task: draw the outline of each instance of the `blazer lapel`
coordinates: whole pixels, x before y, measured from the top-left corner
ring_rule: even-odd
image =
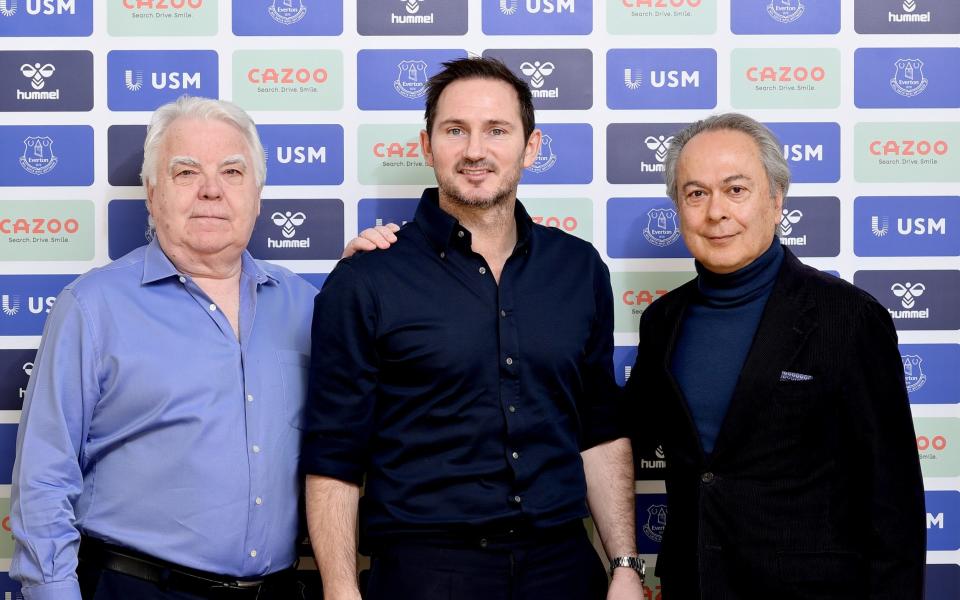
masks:
[[[804,265],[785,247],[785,256],[778,279],[771,293],[741,372],[727,413],[717,439],[711,462],[718,459],[728,447],[735,444],[740,428],[750,422],[751,403],[762,402],[771,397],[774,389],[778,383],[783,366],[789,365],[800,350],[810,333],[817,325],[812,314],[813,301],[804,290],[798,274]]]
[[[657,367],[668,384],[668,391],[672,392],[669,399],[665,398],[661,401],[673,401],[680,417],[681,433],[684,437],[675,441],[688,446],[686,454],[692,457],[699,457],[699,461],[703,460],[704,454],[701,441],[689,406],[670,368],[672,357],[683,317],[696,289],[696,279],[672,292],[674,301],[665,311],[657,339],[661,346],[654,355],[660,357],[662,362]]]

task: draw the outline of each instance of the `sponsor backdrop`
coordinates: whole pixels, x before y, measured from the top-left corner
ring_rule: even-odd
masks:
[[[960,575],[960,160],[960,3],[953,0],[24,0],[0,0],[0,249],[0,510],[6,514],[16,423],[46,314],[64,283],[144,243],[145,212],[138,176],[146,121],[155,106],[186,93],[233,100],[249,110],[258,123],[269,163],[264,205],[250,248],[255,256],[280,262],[320,286],[346,240],[373,223],[409,221],[422,188],[434,182],[418,143],[426,79],[447,59],[473,54],[500,58],[530,85],[545,136],[540,155],[523,176],[520,195],[536,221],[591,241],[610,265],[616,305],[617,376],[624,382],[634,361],[637,320],[649,303],[692,277],[693,266],[662,184],[663,157],[677,128],[716,111],[742,110],[768,124],[780,138],[795,179],[778,229],[782,240],[809,264],[861,285],[889,309],[899,330],[904,373],[913,406],[928,496],[929,598],[956,598]],[[668,515],[661,481],[664,457],[651,422],[649,448],[638,448],[638,542],[653,563]],[[0,572],[9,567],[10,538],[0,533]],[[0,574],[0,594],[16,598],[17,586]]]

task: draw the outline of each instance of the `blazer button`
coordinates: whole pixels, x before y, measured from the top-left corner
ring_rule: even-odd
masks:
[[[710,485],[715,481],[715,477],[714,473],[710,472],[706,472],[701,475],[701,482],[706,485]]]

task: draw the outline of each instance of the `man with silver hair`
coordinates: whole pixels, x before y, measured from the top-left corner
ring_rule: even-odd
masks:
[[[664,600],[701,598],[744,599],[921,599],[925,553],[925,513],[921,474],[894,326],[888,312],[866,293],[840,279],[801,264],[776,236],[790,177],[779,142],[765,126],[741,114],[721,114],[695,123],[673,137],[665,163],[667,191],[677,207],[683,239],[696,261],[697,278],[653,302],[640,319],[638,356],[625,392],[636,423],[655,423],[660,430],[667,466],[668,516],[657,567]]]
[[[155,236],[149,244],[78,278],[63,290],[49,316],[28,389],[19,430],[11,500],[11,524],[16,544],[10,572],[28,600],[255,598],[285,600],[301,597],[290,567],[295,563],[300,487],[297,464],[311,333],[301,325],[311,319],[315,289],[290,271],[252,258],[246,250],[259,210],[266,170],[264,154],[253,122],[242,109],[225,101],[184,97],[155,111],[146,136],[142,177]]]

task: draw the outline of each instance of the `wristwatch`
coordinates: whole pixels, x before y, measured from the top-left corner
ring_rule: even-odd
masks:
[[[637,556],[628,555],[624,556],[619,556],[612,559],[609,566],[609,573],[612,578],[615,569],[619,567],[627,567],[632,569],[638,573],[642,582],[644,581],[645,575],[645,561]]]

